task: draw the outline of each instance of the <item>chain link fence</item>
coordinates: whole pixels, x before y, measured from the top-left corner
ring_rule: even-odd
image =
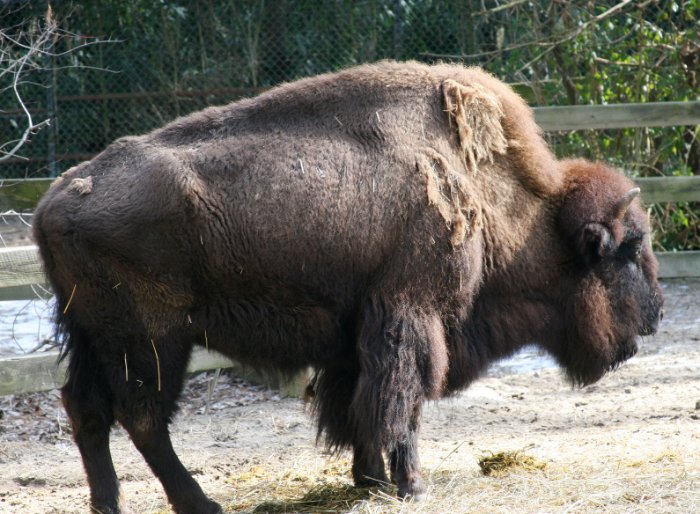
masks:
[[[142,133],[188,112],[255,94],[284,81],[386,58],[430,62],[445,61],[482,66],[514,86],[531,105],[558,105],[697,100],[700,65],[700,0],[571,0],[324,0],[241,0],[228,2],[209,0],[96,0],[89,2],[50,2],[59,28],[13,88],[11,72],[0,76],[0,143],[19,140],[27,125],[25,107],[18,105],[18,94],[35,120],[52,120],[13,156],[0,161],[0,177],[36,177],[60,174],[71,166],[94,155],[119,136]],[[700,174],[698,126],[573,132],[547,135],[559,154],[604,159],[640,175]],[[19,55],[23,50],[14,43],[42,27],[48,1],[0,0],[3,36],[2,55]],[[699,225],[696,208],[673,209],[677,228]]]

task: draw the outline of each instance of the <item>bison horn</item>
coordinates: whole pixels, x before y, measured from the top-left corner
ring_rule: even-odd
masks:
[[[633,200],[640,194],[640,187],[634,187],[625,193],[622,197],[616,204],[614,208],[614,218],[618,219],[623,217]]]

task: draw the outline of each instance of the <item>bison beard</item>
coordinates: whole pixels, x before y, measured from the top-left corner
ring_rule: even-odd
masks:
[[[57,319],[70,369],[62,396],[85,467],[94,511],[120,513],[119,487],[109,449],[109,432],[115,420],[122,424],[162,484],[175,512],[220,512],[220,506],[208,499],[174,454],[168,433],[193,345],[205,345],[249,365],[294,373],[311,365],[316,373],[309,390],[317,417],[319,434],[333,450],[353,449],[353,475],[358,486],[395,482],[400,496],[420,497],[425,491],[418,460],[417,441],[422,403],[466,388],[490,363],[534,342],[556,357],[574,384],[589,384],[635,353],[637,336],[656,331],[662,304],[646,216],[631,182],[604,165],[575,160],[558,162],[545,145],[528,107],[507,86],[476,68],[384,62],[286,84],[255,98],[192,114],[144,136],[119,139],[91,161],[67,171],[42,199],[34,215],[35,237],[57,300]]]

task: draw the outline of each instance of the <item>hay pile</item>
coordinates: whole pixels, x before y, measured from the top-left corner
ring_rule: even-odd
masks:
[[[492,453],[481,458],[478,463],[481,470],[484,475],[494,477],[501,477],[506,475],[515,470],[532,471],[544,470],[546,467],[546,463],[535,458],[518,451],[501,451],[503,452]]]
[[[239,495],[238,501],[226,506],[226,512],[245,512],[250,514],[315,513],[335,513],[348,512],[371,500],[384,498],[390,501],[397,501],[390,496],[390,492],[386,492],[376,488],[367,489],[354,487],[350,473],[351,463],[345,459],[331,461],[318,472],[287,471],[279,475],[262,466],[253,466],[248,470],[229,478]]]
[[[426,468],[427,481],[431,488],[427,501],[417,503],[397,499],[395,486],[367,489],[354,487],[350,473],[351,463],[348,459],[330,460],[321,470],[304,472],[299,470],[277,473],[257,464],[227,479],[237,491],[238,499],[225,507],[226,512],[243,512],[247,514],[285,514],[294,513],[317,514],[326,513],[337,514],[350,512],[372,514],[389,512],[396,513],[433,512],[435,508],[449,503],[450,494],[474,486],[474,475],[445,470],[431,473]],[[517,469],[527,472],[544,470],[545,463],[523,453],[515,451],[501,451],[482,457],[478,463],[484,475],[492,477],[504,477]]]
[[[227,479],[237,493],[232,502],[222,502],[226,513],[259,514],[339,514],[343,513],[370,514],[498,513],[525,512],[574,512],[648,513],[689,512],[700,507],[697,478],[683,464],[680,456],[666,450],[627,461],[618,459],[605,463],[580,463],[563,465],[538,459],[521,451],[489,451],[471,466],[466,465],[461,469],[424,469],[428,492],[426,499],[420,502],[402,501],[395,497],[396,487],[364,489],[354,488],[349,471],[349,459],[330,460],[318,468],[300,461],[294,471],[273,471],[259,464]],[[676,491],[669,497],[668,490]]]

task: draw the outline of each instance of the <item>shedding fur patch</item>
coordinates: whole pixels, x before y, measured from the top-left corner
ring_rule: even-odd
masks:
[[[479,229],[481,225],[477,209],[474,205],[468,193],[465,177],[454,171],[444,157],[432,148],[424,148],[419,155],[418,166],[419,171],[425,176],[427,184],[427,195],[429,204],[434,205],[452,232],[451,242],[454,247],[461,245],[465,239]]]
[[[484,161],[493,162],[494,154],[505,154],[508,147],[508,142],[504,134],[502,122],[504,115],[499,99],[477,84],[469,85],[464,85],[449,79],[443,82],[443,91],[445,106],[450,122],[456,125],[461,148],[465,156],[466,164],[468,169],[475,171],[479,162]]]
[[[93,188],[93,180],[92,176],[89,176],[85,178],[76,178],[71,181],[68,187],[68,191],[75,192],[80,195],[85,195],[91,193]]]

